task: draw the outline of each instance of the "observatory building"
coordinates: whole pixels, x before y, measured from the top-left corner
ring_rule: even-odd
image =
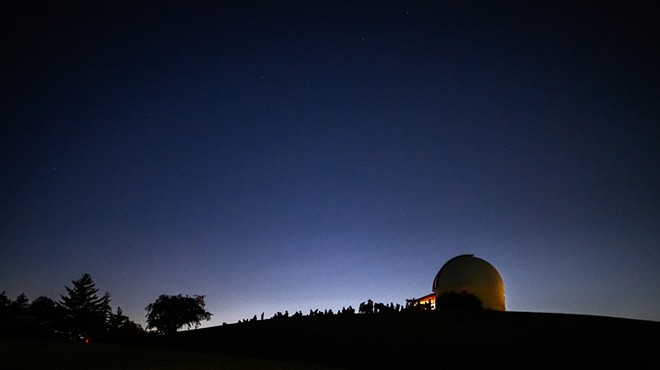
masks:
[[[465,254],[454,257],[445,263],[436,275],[433,284],[433,293],[427,295],[417,300],[416,304],[428,305],[431,309],[435,309],[437,299],[444,293],[472,294],[480,300],[483,309],[501,311],[505,311],[505,298],[503,281],[498,271],[488,262],[471,254]]]

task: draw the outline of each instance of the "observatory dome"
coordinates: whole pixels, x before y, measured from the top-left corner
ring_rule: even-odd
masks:
[[[504,286],[503,281],[498,271],[488,262],[471,254],[467,254],[457,256],[451,259],[444,264],[435,277],[433,284],[433,291],[436,297],[436,302],[442,293],[452,292],[457,293],[466,293],[475,295],[482,303],[482,308],[501,311],[505,311]]]

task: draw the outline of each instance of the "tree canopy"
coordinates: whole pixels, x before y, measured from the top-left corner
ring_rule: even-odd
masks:
[[[35,299],[31,302],[29,309],[31,314],[35,316],[41,320],[58,320],[62,315],[62,307],[57,305],[55,301],[45,296],[40,296]]]
[[[196,328],[200,326],[202,320],[210,320],[212,314],[205,309],[204,295],[195,295],[192,297],[180,295],[160,295],[158,299],[146,307],[147,314],[146,316],[148,329],[156,329],[159,333],[166,334],[173,333],[185,326],[189,328]]]

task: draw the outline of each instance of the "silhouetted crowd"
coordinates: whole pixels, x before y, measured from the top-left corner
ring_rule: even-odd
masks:
[[[389,303],[376,303],[369,298],[367,301],[360,303],[357,310],[351,306],[345,307],[335,313],[332,309],[320,310],[318,309],[310,310],[307,316],[311,317],[318,316],[348,315],[359,314],[368,314],[395,313],[410,310],[426,310],[432,307],[428,304],[419,304],[416,299],[407,299],[405,307],[399,304]],[[277,312],[268,320],[278,320],[301,317],[305,316],[302,311],[297,311],[291,316],[288,311],[283,312]],[[245,319],[237,321],[240,323],[255,322],[261,320],[265,320],[265,313],[261,313],[259,317],[256,315],[251,319]]]

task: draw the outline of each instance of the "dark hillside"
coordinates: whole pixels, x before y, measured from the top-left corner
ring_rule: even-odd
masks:
[[[178,333],[162,343],[167,346],[218,353],[313,363],[352,369],[407,368],[417,367],[430,368],[488,366],[492,368],[636,368],[660,365],[660,322],[582,315],[476,311],[478,312],[411,312],[387,314],[303,317],[242,323]]]

